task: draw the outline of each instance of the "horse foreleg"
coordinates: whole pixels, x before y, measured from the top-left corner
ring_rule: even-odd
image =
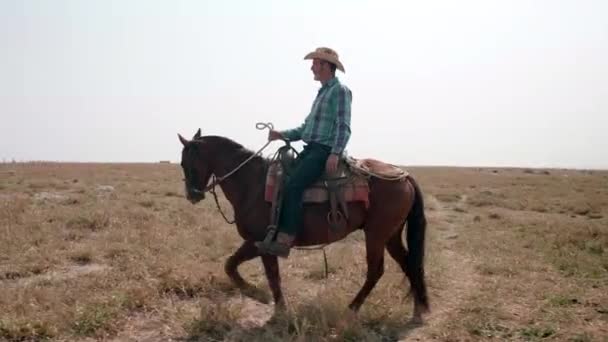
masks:
[[[357,312],[377,283],[384,273],[384,244],[371,241],[367,236],[366,243],[366,249],[367,267],[368,267],[366,280],[363,286],[358,293],[349,306],[350,309]]]
[[[285,303],[281,287],[281,281],[279,269],[278,258],[272,255],[262,255],[262,259],[265,270],[266,276],[272,293],[274,298],[276,308],[282,311],[285,307]]]
[[[259,256],[259,251],[252,241],[245,241],[237,250],[234,254],[229,257],[226,262],[224,268],[226,273],[237,288],[239,288],[244,295],[251,297],[265,303],[268,302],[267,295],[262,293],[254,286],[244,280],[238,271],[238,266],[243,263],[256,257]]]

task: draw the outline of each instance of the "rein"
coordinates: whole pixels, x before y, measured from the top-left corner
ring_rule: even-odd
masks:
[[[217,179],[214,174],[212,183],[213,185],[209,191],[213,196],[218,210],[225,221],[226,223],[230,224],[234,224],[236,220],[236,218],[232,220],[229,220],[223,211],[219,203],[218,197],[215,189],[215,185],[218,184],[221,180],[216,182]]]
[[[210,192],[213,196],[218,210],[227,224],[235,224],[236,218],[229,220],[221,208],[215,188],[216,186],[236,172],[256,156],[260,155],[265,148],[272,142],[269,141],[260,148],[260,149],[244,161],[231,171],[220,177],[212,176],[212,182],[202,190],[193,189],[197,192],[205,193]],[[326,280],[328,277],[328,263],[325,248],[328,244],[323,244],[317,246],[299,247],[293,246],[292,249],[303,250],[322,250],[323,254],[323,259],[325,268],[324,271]],[[267,128],[270,130],[274,129],[273,123],[264,123],[260,122],[256,123],[256,127],[259,131]],[[281,153],[278,150],[273,157],[272,160],[278,159],[283,162]],[[297,151],[290,146],[287,140],[287,149],[293,150],[297,155]]]
[[[197,192],[202,193],[210,192],[213,196],[218,210],[225,221],[229,224],[234,224],[236,219],[229,220],[221,208],[217,195],[215,188],[218,185],[223,181],[232,175],[254,158],[262,153],[262,152],[272,141],[268,141],[265,145],[261,147],[258,151],[253,154],[228,173],[220,177],[216,177],[215,175],[212,175],[212,182],[208,185],[202,190],[193,189]],[[260,122],[255,124],[258,130],[262,130],[267,128],[271,130],[275,128],[272,123],[264,123]]]

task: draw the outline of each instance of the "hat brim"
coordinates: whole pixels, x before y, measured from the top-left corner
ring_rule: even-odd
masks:
[[[312,52],[307,54],[304,58],[305,60],[310,59],[314,59],[316,58],[321,59],[327,61],[336,65],[337,69],[345,73],[345,71],[344,67],[340,61],[333,56],[319,52]]]

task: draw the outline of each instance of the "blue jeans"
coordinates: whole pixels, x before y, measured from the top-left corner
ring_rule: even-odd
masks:
[[[294,166],[287,177],[283,188],[281,212],[279,217],[278,230],[291,235],[297,235],[303,219],[303,208],[302,199],[305,189],[318,180],[325,170],[327,160],[331,151],[331,147],[320,144],[311,143],[306,145],[295,161]]]

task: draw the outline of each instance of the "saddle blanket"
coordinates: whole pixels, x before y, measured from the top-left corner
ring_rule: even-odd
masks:
[[[348,156],[344,161],[348,166],[342,175],[347,178],[341,182],[340,188],[343,193],[343,197],[346,202],[360,201],[365,203],[366,209],[369,205],[369,194],[370,190],[368,180],[371,177],[375,177],[393,181],[398,181],[403,180],[409,176],[408,172],[396,166],[374,159],[369,158],[365,159],[356,159]],[[329,195],[326,184],[320,179],[304,191],[303,198],[303,203],[320,203],[329,201]],[[266,179],[265,196],[265,200],[269,202],[273,202],[275,187],[278,181],[279,174],[281,171],[278,163],[273,163],[269,168]]]
[[[368,180],[362,176],[351,175],[340,188],[343,193],[343,197],[346,202],[353,202],[357,201],[364,202],[366,209],[369,205],[369,187]],[[319,180],[306,189],[303,195],[303,203],[321,203],[329,201],[329,194],[326,186],[322,180]],[[272,202],[278,175],[278,168],[273,165],[269,169],[266,180],[265,195],[265,201]]]

